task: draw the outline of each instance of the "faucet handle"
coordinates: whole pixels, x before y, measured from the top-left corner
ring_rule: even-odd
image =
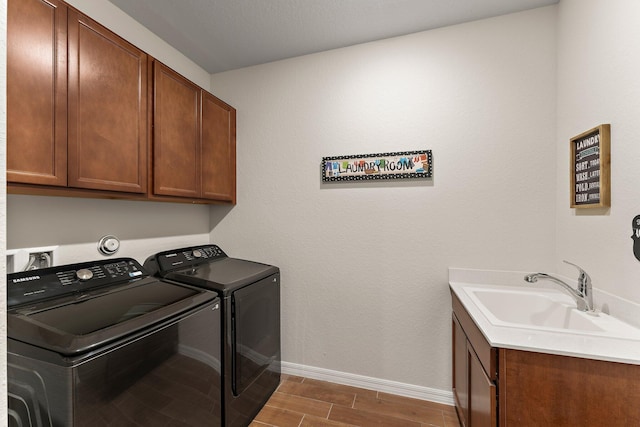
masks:
[[[579,266],[575,264],[565,260],[563,260],[563,262],[569,265],[573,266],[579,270],[579,275],[578,280],[580,287],[589,286],[591,283],[591,279],[589,275]]]

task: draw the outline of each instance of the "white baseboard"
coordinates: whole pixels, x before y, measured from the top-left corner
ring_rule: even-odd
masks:
[[[387,393],[424,400],[452,406],[454,405],[453,394],[451,391],[447,391],[370,377],[309,366],[282,361],[282,373],[292,375],[315,379]]]

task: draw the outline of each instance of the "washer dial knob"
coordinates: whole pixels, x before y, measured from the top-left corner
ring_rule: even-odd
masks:
[[[193,250],[192,255],[196,258],[201,258],[203,255],[202,251],[198,249],[194,249],[196,250]]]
[[[91,270],[87,269],[81,269],[77,271],[76,272],[76,277],[81,281],[85,281],[89,280],[93,277],[93,273]]]

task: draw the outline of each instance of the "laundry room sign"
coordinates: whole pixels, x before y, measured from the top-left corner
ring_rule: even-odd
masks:
[[[610,124],[602,124],[570,139],[570,191],[571,197],[570,204],[571,208],[610,207]]]
[[[418,151],[408,151],[372,154],[322,157],[322,182],[330,182],[372,180],[432,178],[432,154],[431,150],[422,150]]]

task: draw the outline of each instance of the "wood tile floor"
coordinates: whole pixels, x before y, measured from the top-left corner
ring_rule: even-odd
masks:
[[[250,427],[343,427],[347,426],[422,427],[432,426],[445,427],[459,427],[455,409],[451,406],[369,390],[283,374],[281,384],[261,411],[250,425]]]

